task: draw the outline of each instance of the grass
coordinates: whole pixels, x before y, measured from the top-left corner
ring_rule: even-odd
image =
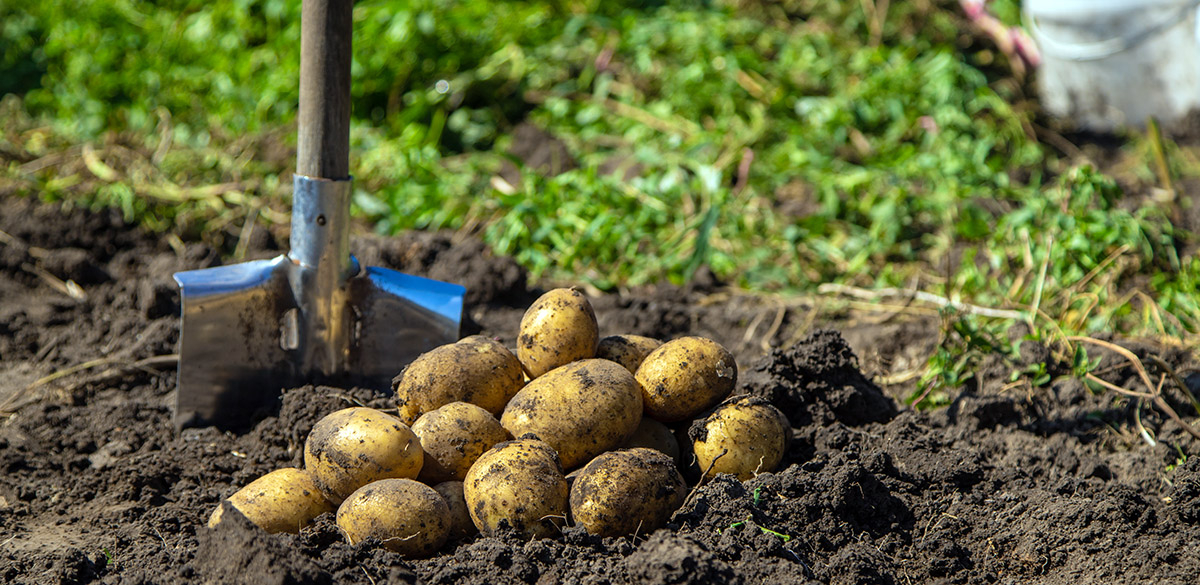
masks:
[[[1107,331],[1193,342],[1200,325],[1200,259],[1187,252],[1197,241],[1173,220],[1188,210],[1174,185],[1200,174],[1200,155],[1153,132],[1124,135],[1119,165],[1088,166],[1049,129],[994,47],[972,35],[953,2],[876,3],[805,0],[652,1],[544,0],[499,3],[416,0],[404,3],[366,0],[355,6],[352,166],[357,177],[354,212],[378,230],[447,229],[475,232],[502,254],[512,255],[539,278],[611,289],[659,281],[684,282],[703,265],[742,288],[782,295],[814,295],[822,284],[924,291],[948,301],[1017,312],[1017,320],[944,309],[941,338],[922,375],[921,404],[940,404],[960,388],[986,353],[1015,356],[1018,340],[1006,334],[1014,322],[1026,322],[1032,339],[1050,341]],[[297,94],[299,3],[280,0],[168,1],[150,7],[133,0],[85,2],[15,0],[0,7],[0,160],[0,190],[90,206],[114,206],[153,230],[204,238],[234,254],[243,225],[285,223]],[[562,139],[576,166],[556,176],[524,171],[514,185],[500,179],[517,125],[529,120]],[[992,3],[1008,21],[1017,18],[1015,1]],[[1017,372],[1042,385],[1046,371]]]

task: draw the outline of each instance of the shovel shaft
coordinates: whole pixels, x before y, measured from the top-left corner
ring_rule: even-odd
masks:
[[[349,172],[350,77],[352,42],[352,0],[303,0],[301,20],[301,54],[297,166],[294,188],[290,258],[299,268],[291,273],[291,286],[300,314],[296,333],[306,375],[321,374],[328,376],[346,372],[351,323],[344,285],[356,270],[351,261],[348,242],[351,183]]]
[[[297,169],[294,185],[290,257],[304,268],[322,272],[318,279],[325,283],[317,293],[327,297],[335,280],[339,287],[352,271],[348,242],[351,183],[349,172],[350,71],[352,36],[352,2],[348,0],[304,0],[302,10],[302,27]]]
[[[297,167],[297,175],[337,180],[349,178],[349,144],[352,37],[352,12],[353,4],[351,0],[303,0],[301,26],[301,57]]]

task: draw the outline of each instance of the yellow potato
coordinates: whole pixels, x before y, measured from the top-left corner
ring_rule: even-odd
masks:
[[[531,379],[535,379],[549,371],[574,361],[595,357],[598,340],[598,326],[594,312],[589,302],[583,294],[573,289],[560,288],[552,290],[539,297],[523,316],[518,337],[517,357]]]
[[[513,529],[523,538],[544,538],[558,535],[560,527],[565,521],[568,505],[568,488],[558,456],[552,448],[544,442],[533,439],[520,439],[499,444],[479,458],[471,468],[464,483],[464,495],[473,524],[487,536],[506,529]]]
[[[354,492],[339,506],[336,519],[338,527],[352,546],[370,537],[379,539],[383,546],[406,557],[426,557],[437,551],[448,539],[450,532],[450,506],[436,490],[419,482],[408,479],[385,479],[365,485]]]
[[[636,533],[645,535],[661,527],[682,504],[686,494],[686,485],[673,460],[665,454],[653,449],[637,448],[602,454],[586,465],[575,479],[570,494],[570,505],[573,519],[590,533],[605,536],[622,536]]]
[[[445,481],[464,479],[470,467],[478,457],[496,444],[512,438],[491,413],[478,406],[462,402],[453,402],[422,415],[412,427],[412,431],[419,437],[425,460],[418,479],[430,485]]]
[[[647,417],[643,417],[637,429],[622,446],[623,449],[629,449],[643,447],[657,450],[670,456],[677,464],[682,461],[679,443],[671,429],[662,423]]]
[[[432,487],[442,496],[449,506],[450,540],[455,541],[464,540],[477,533],[478,531],[471,518],[464,496],[464,483],[460,481],[446,481]]]
[[[524,385],[525,379],[521,364],[513,354],[499,342],[483,336],[476,335],[465,338],[455,343],[442,346],[421,355],[404,369],[393,381],[400,418],[405,424],[411,425],[423,414],[453,402],[465,402],[477,405],[498,417],[508,400]]]
[[[339,504],[354,491],[369,483],[388,478],[416,478],[423,464],[423,454],[418,438],[406,425],[394,416],[370,408],[356,407],[333,412],[316,423],[307,438],[304,455],[305,467],[325,497],[335,504]]]
[[[320,514],[333,510],[333,506],[321,493],[307,472],[295,468],[284,468],[269,473],[248,484],[229,497],[227,501],[256,525],[269,533],[287,532],[296,533]],[[208,527],[216,527],[223,519],[223,508],[219,505],[209,518]]]
[[[666,343],[648,355],[636,372],[635,376],[642,389],[646,415],[662,422],[675,422],[692,418],[719,403],[732,392],[737,380],[737,365],[731,353],[715,341],[698,337],[684,337]]]
[[[642,414],[642,398],[632,374],[615,362],[598,359],[587,359],[571,363],[551,371],[533,380],[512,399],[501,417],[501,425],[517,438],[530,433],[549,444],[558,454],[565,469],[571,469],[586,462],[600,453],[619,447],[636,430]]]
[[[768,402],[760,398],[745,396],[733,399],[718,408],[701,424],[694,425],[691,430],[694,450],[699,468],[708,478],[720,473],[732,474],[745,481],[761,473],[774,471],[785,455],[792,437],[791,426],[784,414]]]
[[[661,341],[647,337],[627,334],[610,336],[600,339],[597,346],[596,357],[602,359],[606,359],[617,362],[628,369],[631,373],[635,373],[642,362],[649,354],[662,345]]]

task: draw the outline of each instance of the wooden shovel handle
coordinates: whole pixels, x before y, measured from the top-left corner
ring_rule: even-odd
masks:
[[[297,174],[312,177],[340,180],[349,179],[349,144],[352,37],[352,0],[303,0],[298,131]]]

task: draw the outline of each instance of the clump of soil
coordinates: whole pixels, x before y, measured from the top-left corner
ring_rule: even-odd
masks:
[[[362,390],[307,386],[284,391],[276,411],[240,435],[205,427],[176,432],[171,424],[179,303],[169,276],[173,271],[215,265],[218,255],[201,244],[175,246],[128,226],[115,213],[68,210],[8,198],[0,201],[0,230],[11,236],[0,246],[0,569],[3,583],[367,583],[688,584],[713,583],[955,583],[1120,581],[1193,582],[1200,566],[1200,459],[1181,457],[1199,444],[1149,408],[1135,412],[1157,434],[1153,447],[1133,430],[1135,407],[1065,377],[1037,390],[982,384],[943,410],[921,413],[907,409],[872,382],[836,325],[808,332],[802,315],[732,293],[716,282],[686,290],[663,287],[594,299],[603,334],[632,333],[669,338],[691,334],[713,337],[734,351],[744,372],[737,391],[770,400],[788,414],[796,438],[781,469],[743,483],[724,475],[694,489],[666,529],[625,538],[598,538],[569,526],[558,539],[527,541],[510,536],[480,537],[447,545],[434,559],[408,561],[370,543],[348,546],[328,513],[297,535],[266,535],[237,515],[214,530],[204,524],[221,499],[267,471],[301,464],[303,441],[315,420],[331,411],[357,404],[390,408],[389,398]],[[494,257],[480,243],[440,234],[416,234],[398,238],[357,240],[360,260],[470,285],[468,329],[512,343],[523,308],[537,295],[512,259]],[[1141,344],[1138,351],[1161,355],[1181,371],[1194,364],[1192,355]],[[1106,375],[1111,382],[1131,384],[1131,371],[1114,360]],[[904,339],[908,334],[891,321],[888,338]],[[860,325],[854,337],[873,339]]]
[[[777,405],[797,427],[815,424],[825,426],[837,421],[855,426],[873,422],[885,422],[896,414],[896,406],[875,384],[866,378],[858,368],[856,356],[841,335],[833,330],[822,330],[788,348],[774,350],[742,377],[745,389]]]

